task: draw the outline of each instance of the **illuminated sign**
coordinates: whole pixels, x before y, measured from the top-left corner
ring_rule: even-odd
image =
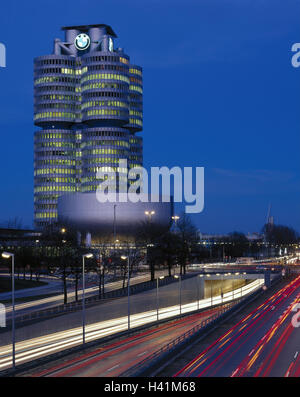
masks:
[[[112,38],[109,38],[109,51],[112,52],[113,52],[113,42]]]
[[[4,44],[0,43],[0,67],[6,67],[6,48]]]
[[[82,33],[78,35],[77,36],[75,39],[74,44],[78,51],[79,50],[86,50],[90,45],[90,37],[86,34]]]

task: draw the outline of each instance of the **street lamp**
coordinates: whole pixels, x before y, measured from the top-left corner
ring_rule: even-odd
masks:
[[[93,255],[92,253],[88,253],[83,255],[82,256],[82,291],[83,289],[82,296],[82,320],[83,338],[83,344],[85,344],[85,258],[87,258],[88,259],[93,257]]]
[[[151,210],[147,210],[144,212],[145,214],[148,218],[148,226],[150,227],[151,222],[152,218],[152,217],[155,213],[155,211],[153,210],[149,211]],[[148,245],[147,243],[146,254],[147,262],[148,264]]]
[[[175,279],[179,278],[179,288],[180,304],[180,315],[181,315],[182,297],[182,292],[181,279],[181,275],[174,275],[174,278],[177,278]]]
[[[15,278],[14,254],[9,252],[3,252],[2,255],[3,258],[7,259],[11,258],[12,260],[12,364],[14,370],[15,368],[15,289],[14,276]]]
[[[128,279],[127,283],[128,295],[128,330],[130,330],[130,269],[129,254],[128,256],[124,256],[124,255],[120,257],[122,258],[120,259],[125,260],[127,259],[127,265]]]
[[[116,209],[117,205],[115,203],[114,208],[114,216],[113,227],[114,241],[116,241]]]
[[[203,277],[202,273],[201,276],[200,274],[198,279],[197,277],[197,299],[198,297],[197,305],[198,311],[200,307],[200,301],[199,303],[200,299],[200,293],[199,282],[199,278],[203,278]]]
[[[161,276],[157,278],[157,283],[156,294],[156,298],[157,314],[157,322],[159,319],[159,292],[158,294],[159,286],[159,279],[164,279],[164,276]]]
[[[179,218],[181,217],[174,215],[176,216],[172,216],[172,218],[175,222],[176,225],[177,220],[181,219]]]
[[[153,211],[145,211],[145,215],[149,218],[149,221],[151,221],[152,217],[155,213],[155,211],[151,210]]]
[[[173,222],[174,221],[175,225],[175,229],[176,231],[177,221],[181,218],[179,216],[175,215],[173,216],[172,217]]]
[[[64,228],[62,228],[61,231],[61,233],[66,233],[66,229]]]
[[[210,286],[211,296],[211,307],[213,302],[212,295],[212,282],[210,282]],[[206,277],[210,278],[208,277],[212,276],[210,274],[206,274]]]
[[[224,276],[222,272],[221,290],[221,302],[223,305],[223,280]]]

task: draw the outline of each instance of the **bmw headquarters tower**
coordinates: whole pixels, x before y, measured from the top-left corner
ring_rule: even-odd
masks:
[[[142,68],[131,63],[129,56],[125,54],[122,48],[115,48],[113,40],[117,37],[110,26],[102,24],[94,25],[64,27],[65,37],[64,41],[55,38],[53,54],[39,57],[34,60],[34,123],[39,128],[34,134],[34,219],[36,229],[42,229],[50,224],[60,223],[69,224],[81,233],[89,234],[106,233],[117,226],[119,233],[129,235],[129,230],[136,232],[137,226],[141,224],[149,210],[156,213],[154,222],[168,228],[173,212],[173,202],[154,202],[149,206],[147,202],[113,204],[109,202],[98,203],[96,193],[99,188],[98,170],[115,173],[113,184],[119,193],[120,184],[128,186],[127,172],[134,167],[141,167],[143,163],[143,146],[142,139],[137,133],[141,131],[143,126],[143,93]]]
[[[142,166],[142,138],[135,134],[142,130],[143,121],[142,68],[130,63],[130,59],[121,48],[114,48],[114,40],[117,36],[109,25],[100,24],[96,25],[64,27],[65,40],[55,39],[53,54],[37,57],[34,61],[34,124],[41,128],[34,133],[34,218],[36,227],[41,228],[58,220],[57,205],[58,197],[68,193],[83,192],[95,192],[97,188],[96,174],[98,167],[112,167],[118,176],[118,159],[127,159],[127,168]]]

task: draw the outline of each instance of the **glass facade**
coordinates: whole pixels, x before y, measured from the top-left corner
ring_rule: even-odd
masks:
[[[130,59],[121,48],[114,49],[113,44],[116,35],[108,25],[87,25],[62,28],[66,35],[64,41],[55,40],[53,54],[36,58],[34,62],[34,124],[39,127],[34,136],[34,212],[35,226],[40,229],[57,220],[57,200],[59,196],[79,192],[95,192],[100,181],[95,178],[99,167],[112,167],[117,173],[117,178],[121,180],[124,170],[119,169],[119,159],[126,159],[128,168],[143,165],[142,138],[136,135],[143,129],[143,93],[142,70],[139,66],[130,64]],[[76,38],[82,32],[90,37],[89,47],[81,49],[75,45]]]

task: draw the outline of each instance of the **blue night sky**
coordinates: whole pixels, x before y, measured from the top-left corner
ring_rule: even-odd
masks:
[[[124,48],[133,62],[144,67],[144,166],[205,166],[205,210],[192,218],[202,232],[221,233],[237,230],[245,232],[259,231],[265,221],[270,202],[276,223],[287,224],[300,232],[300,70],[291,66],[291,44],[300,41],[300,0],[71,0],[18,1],[12,0],[1,3],[0,30],[0,41],[7,46],[7,68],[0,70],[0,108],[1,154],[0,161],[2,174],[0,222],[17,216],[23,219],[23,226],[32,226],[33,208],[33,57],[51,53],[54,37],[64,38],[60,28],[68,25],[104,23],[112,26],[118,36],[116,45]]]

